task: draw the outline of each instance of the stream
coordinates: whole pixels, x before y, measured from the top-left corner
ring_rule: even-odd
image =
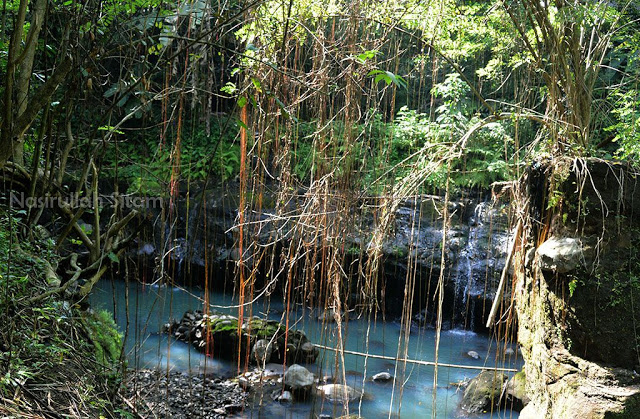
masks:
[[[230,362],[212,359],[195,350],[191,345],[168,338],[159,332],[171,317],[179,319],[186,310],[202,309],[203,292],[196,288],[186,289],[142,284],[130,282],[128,291],[124,281],[102,280],[95,288],[90,302],[93,307],[105,309],[115,313],[116,321],[122,332],[127,332],[125,344],[130,368],[169,369],[186,372],[231,376],[236,375],[237,367]],[[409,418],[424,418],[432,416],[434,367],[407,363],[403,374],[403,363],[385,359],[367,358],[365,371],[365,357],[345,353],[346,384],[365,391],[366,397],[359,406],[358,400],[350,404],[350,413],[357,413],[366,418],[394,417]],[[517,368],[522,365],[518,352],[508,356],[501,355],[504,345],[498,350],[497,342],[484,335],[458,329],[442,331],[439,352],[439,363],[475,366]],[[397,357],[401,333],[400,322],[364,319],[351,319],[343,325],[344,348],[349,351],[366,352],[372,354],[390,357]],[[297,402],[292,405],[280,405],[266,397],[261,406],[258,400],[242,417],[270,417],[309,418],[325,414],[335,418],[343,414],[342,405],[333,405],[328,402]],[[436,417],[441,418],[463,417],[457,407],[463,391],[451,384],[476,376],[479,370],[439,367],[435,403]],[[319,321],[317,311],[291,309],[289,321],[291,327],[303,330],[312,342],[331,347],[337,347],[337,324]],[[435,358],[435,330],[416,327],[412,328],[407,351],[409,359],[431,361]],[[322,349],[316,363],[305,366],[319,377],[337,376],[335,352]],[[284,321],[283,304],[275,296],[270,300],[258,300],[253,306],[253,315]],[[238,303],[231,296],[220,293],[208,293],[213,310],[237,316],[237,308],[224,308]],[[370,376],[385,370],[396,378],[396,383],[404,382],[403,386],[396,384],[371,382]],[[501,417],[518,418],[518,413],[508,411],[473,417]],[[473,359],[466,354],[470,351],[478,352],[479,359]],[[128,316],[125,297],[128,293]]]

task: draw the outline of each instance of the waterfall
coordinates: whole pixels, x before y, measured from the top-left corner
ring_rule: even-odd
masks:
[[[470,218],[466,232],[466,242],[459,252],[453,271],[453,278],[455,285],[455,311],[460,314],[467,328],[473,330],[475,326],[475,297],[485,292],[483,278],[485,277],[487,257],[487,244],[490,233],[488,222],[491,211],[489,203],[481,202],[474,207],[473,214]]]

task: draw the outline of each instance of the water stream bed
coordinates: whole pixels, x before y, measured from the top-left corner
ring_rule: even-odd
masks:
[[[91,306],[113,311],[121,331],[126,333],[126,347],[130,368],[169,369],[186,372],[231,376],[237,374],[237,366],[230,362],[212,359],[195,350],[191,345],[171,339],[159,332],[171,317],[179,319],[186,310],[202,309],[203,291],[130,283],[128,291],[124,281],[101,281],[91,297]],[[367,358],[358,355],[344,354],[345,383],[366,393],[363,402],[354,401],[348,410],[369,419],[386,417],[419,418],[431,417],[434,407],[438,418],[464,417],[458,409],[462,391],[452,384],[476,376],[479,370],[439,367],[434,403],[434,366],[397,362],[392,359]],[[502,355],[504,347],[482,335],[458,329],[442,332],[439,353],[439,363],[475,366],[517,368],[522,365],[516,350],[510,357]],[[401,327],[400,322],[352,318],[343,325],[342,333],[345,350],[396,358],[401,341]],[[264,396],[266,400],[261,406],[258,402],[241,417],[311,418],[324,414],[334,418],[344,413],[342,406],[320,401],[297,402],[292,405],[281,405]],[[311,342],[335,348],[338,342],[337,324],[319,320],[317,311],[291,309],[289,320],[291,326],[303,330]],[[435,359],[435,330],[414,327],[409,337],[407,351],[408,359],[430,361]],[[319,377],[341,376],[342,367],[333,351],[322,349],[316,363],[305,366]],[[270,300],[259,300],[252,307],[254,315],[284,322],[283,304],[275,297]],[[224,313],[237,315],[237,308],[229,308],[237,303],[229,295],[210,293],[209,298],[214,310]],[[396,378],[395,383],[374,383],[369,377],[384,370]],[[484,415],[478,417],[518,417],[517,413],[508,411]],[[474,360],[467,354],[474,350],[480,357]],[[127,298],[129,310],[125,310]]]

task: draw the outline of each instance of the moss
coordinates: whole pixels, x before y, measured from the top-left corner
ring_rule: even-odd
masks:
[[[119,332],[115,323],[110,313],[104,310],[86,312],[82,318],[90,339],[95,349],[95,356],[97,361],[105,366],[109,366],[118,362],[122,351],[122,336]]]
[[[280,335],[284,334],[284,330],[278,322],[263,320],[256,318],[252,318],[243,327],[243,336],[246,336],[249,329],[251,330],[251,335],[252,339],[257,339],[266,338],[270,339],[275,335]],[[228,316],[221,316],[219,317],[214,317],[209,321],[210,333],[213,335],[224,335],[233,338],[237,338],[238,324],[238,319]]]
[[[499,401],[502,392],[503,386],[507,378],[506,375],[494,371],[484,370],[470,381],[463,394],[461,405],[461,409],[468,413],[480,413],[489,409]]]
[[[209,326],[212,334],[223,333],[237,334],[238,324],[237,319],[221,317],[222,318],[215,318],[210,320]]]
[[[251,333],[259,338],[269,338],[279,333],[284,333],[284,330],[278,322],[271,321],[258,319],[255,318],[250,321]]]

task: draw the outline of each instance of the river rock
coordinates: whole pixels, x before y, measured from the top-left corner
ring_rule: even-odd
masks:
[[[468,351],[467,354],[467,356],[473,359],[479,359],[480,357],[478,353],[479,352],[473,351]]]
[[[479,375],[471,380],[464,392],[460,406],[463,411],[470,414],[481,413],[490,410],[491,407],[497,405],[501,396],[504,383],[507,377],[503,374],[495,371],[482,371]]]
[[[372,378],[373,381],[380,382],[387,382],[393,379],[393,376],[388,372],[382,372],[375,374]]]
[[[324,377],[323,375],[321,382],[324,384],[333,384],[337,383],[338,380],[334,376],[330,375],[325,375]]]
[[[317,319],[322,322],[327,322],[327,323],[336,321],[335,320],[335,315],[336,313],[334,309],[330,308],[321,312]]]
[[[233,316],[221,314],[204,314],[200,311],[187,311],[179,322],[175,320],[163,326],[163,332],[170,334],[175,338],[192,344],[196,349],[224,359],[237,360],[239,347],[240,354],[252,351],[251,361],[284,363],[286,350],[286,362],[291,363],[313,363],[319,354],[318,349],[310,343],[303,331],[289,329],[288,334],[285,326],[276,321],[262,319],[255,317],[245,318],[239,329],[238,325],[239,319]]]
[[[315,346],[315,345],[310,342],[305,342],[300,346],[301,357],[308,363],[313,363],[319,354],[319,350]]]
[[[565,273],[573,270],[582,264],[583,255],[582,246],[580,240],[575,238],[558,238],[552,237],[539,246],[537,250],[540,262],[540,269],[560,273]]]
[[[310,393],[314,383],[314,375],[304,367],[297,364],[292,364],[286,371],[284,375],[284,384],[293,394],[300,395],[304,397]]]
[[[529,403],[530,399],[526,393],[526,377],[524,371],[521,371],[516,374],[507,381],[504,392],[506,401],[506,406],[513,409],[513,410],[520,411]]]
[[[347,403],[352,401],[360,397],[361,393],[354,389],[349,386],[341,384],[327,384],[318,387],[318,391],[321,396],[326,399],[333,403]]]
[[[272,395],[272,399],[280,403],[285,404],[292,403],[293,401],[293,396],[291,392],[290,391],[286,391],[276,390]]]
[[[266,339],[257,340],[252,349],[252,358],[257,364],[262,365],[269,362],[273,351],[273,347],[270,341]]]
[[[263,377],[272,378],[278,378],[283,376],[284,375],[285,367],[281,364],[271,363],[269,363],[264,366],[263,371]]]

